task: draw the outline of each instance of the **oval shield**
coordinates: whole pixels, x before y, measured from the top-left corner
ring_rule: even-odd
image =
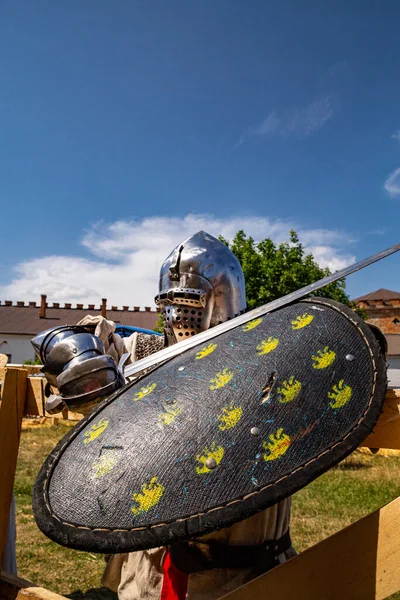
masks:
[[[33,508],[39,528],[55,542],[74,548],[100,552],[119,552],[150,548],[201,535],[249,517],[297,491],[351,453],[371,431],[382,409],[386,384],[385,361],[373,333],[353,311],[330,300],[315,298],[296,303],[242,325],[184,352],[101,403],[60,442],[44,464],[34,487]]]

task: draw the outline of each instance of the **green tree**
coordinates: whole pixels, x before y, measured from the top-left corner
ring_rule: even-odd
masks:
[[[228,246],[236,256],[241,264],[245,277],[248,308],[252,309],[286,295],[331,274],[328,268],[323,269],[317,263],[312,255],[306,253],[295,231],[290,231],[290,241],[277,245],[268,237],[257,244],[252,237],[249,237],[240,229],[231,244],[220,235],[220,239]],[[345,281],[342,279],[319,290],[313,294],[333,299],[347,305],[351,305],[349,298],[345,291]]]
[[[154,331],[162,334],[163,332],[164,334],[164,324],[161,313],[160,315],[159,313],[158,318],[156,324],[154,328]]]
[[[26,360],[21,364],[26,365],[40,365],[42,364],[40,360],[36,355],[34,359],[28,359]]]

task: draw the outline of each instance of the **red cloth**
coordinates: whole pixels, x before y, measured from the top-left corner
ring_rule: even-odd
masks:
[[[188,576],[176,568],[171,559],[169,551],[167,552],[163,564],[163,582],[160,600],[185,600],[187,592],[188,580]]]

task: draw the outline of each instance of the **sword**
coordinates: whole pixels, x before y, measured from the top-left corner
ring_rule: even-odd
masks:
[[[298,290],[234,318],[226,322],[213,327],[188,339],[163,349],[128,366],[124,370],[124,375],[126,378],[137,375],[143,371],[156,366],[175,356],[180,355],[187,350],[192,347],[205,342],[215,337],[220,334],[228,331],[259,317],[263,316],[296,300],[303,298],[313,292],[366,267],[400,250],[400,243],[390,248],[375,254],[369,257],[321,279]]]

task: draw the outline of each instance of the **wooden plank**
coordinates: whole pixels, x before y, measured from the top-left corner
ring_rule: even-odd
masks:
[[[8,356],[0,353],[0,367],[5,367],[7,365],[8,361]]]
[[[387,391],[383,411],[372,434],[362,443],[362,446],[370,448],[400,449],[400,389],[392,389]]]
[[[400,389],[392,389],[387,391],[383,412],[378,421],[373,434],[369,436],[362,444],[363,447],[400,449]],[[79,420],[83,418],[82,414],[70,411],[51,415],[44,410],[45,402],[45,397],[44,393],[46,382],[45,378],[37,377],[29,377],[27,383],[27,394],[24,415],[54,417],[66,420]],[[2,370],[0,367],[0,380]]]
[[[268,598],[279,600],[382,600],[400,590],[400,535],[400,497],[394,501],[328,538],[278,567],[227,595],[223,596],[223,600],[264,600]]]
[[[27,370],[29,376],[30,375],[34,375],[38,373],[41,373],[42,367],[43,369],[42,365],[27,365],[23,364],[25,365],[18,365]]]
[[[5,365],[0,364],[0,377],[1,375],[1,369],[5,367],[6,366],[9,368],[21,368],[26,370],[29,376],[30,375],[34,375],[41,372],[42,366],[40,365],[32,365],[12,364],[9,363]]]
[[[383,412],[379,419],[374,431],[362,444],[363,447],[400,449],[400,389],[392,389],[387,391]],[[44,393],[46,382],[45,378],[41,377],[33,377],[28,377],[27,386],[26,401],[24,411],[24,415],[54,417],[66,420],[79,420],[84,417],[79,413],[69,411],[65,411],[51,415],[44,410],[45,402],[45,397]],[[40,367],[25,365],[24,369],[34,368],[40,371]],[[0,368],[0,380],[4,375],[4,368]]]
[[[45,411],[45,401],[46,403],[45,391],[46,381],[44,377],[35,377],[29,376],[27,382],[26,397],[24,411],[24,416],[40,416],[60,419],[77,421],[83,418],[82,414],[75,412],[66,410],[55,414],[50,414]]]
[[[25,403],[24,410],[24,415],[37,416],[45,416],[45,389],[46,381],[44,377],[29,377],[27,381],[27,386]]]
[[[0,419],[0,565],[2,565],[7,533],[11,499],[17,459],[25,398],[27,373],[24,369],[13,367],[4,368],[1,390]]]
[[[35,585],[28,581],[2,572],[0,578],[0,600],[65,600],[65,597]]]

